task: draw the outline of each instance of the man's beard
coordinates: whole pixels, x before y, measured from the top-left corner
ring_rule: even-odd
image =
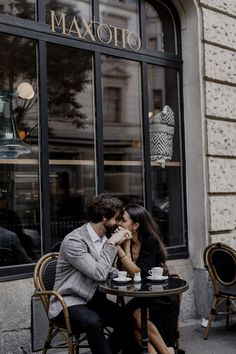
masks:
[[[118,227],[118,226],[117,224],[111,225],[107,224],[103,226],[105,226],[105,233],[107,238],[110,238],[115,231]]]

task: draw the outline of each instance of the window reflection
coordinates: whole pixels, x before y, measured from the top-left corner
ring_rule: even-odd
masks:
[[[52,229],[52,243],[53,247],[71,230],[84,221],[85,213],[84,206],[87,198],[95,193],[95,171],[94,130],[94,108],[93,104],[94,98],[92,54],[88,52],[76,49],[58,46],[49,44],[47,49],[48,55],[48,88],[49,140],[50,176],[51,207]]]
[[[175,35],[175,31],[173,19],[171,14],[165,6],[159,2],[152,6],[147,2],[145,2],[145,7],[146,29],[146,46],[148,49],[162,51],[171,52],[176,53]]]
[[[65,16],[65,25],[67,30],[69,30],[73,19],[75,15],[76,17],[78,26],[81,30],[82,24],[82,20],[83,18],[87,20],[92,19],[91,0],[67,1],[69,0],[45,0],[46,12],[46,22],[47,24],[51,24],[51,15],[50,10],[55,11],[55,15],[58,21],[59,21],[63,13]],[[72,28],[73,31],[77,30],[74,28]]]
[[[35,20],[35,18],[36,0],[0,0],[0,13],[6,15],[14,16],[19,17],[24,19]]]
[[[116,35],[113,34],[113,41],[110,42],[110,44],[120,47],[127,48],[137,48],[137,38],[135,38],[135,35],[129,37],[129,45],[127,45],[127,31],[132,31],[139,33],[139,19],[138,4],[138,0],[126,0],[122,1],[118,0],[106,0],[101,2],[100,3],[100,22],[111,26],[113,32],[114,32],[114,26],[116,29]],[[108,40],[110,34],[105,31],[101,34],[104,41]],[[127,30],[123,32],[119,29],[124,29]],[[116,36],[117,44],[114,39]],[[115,6],[115,11],[113,10]]]
[[[173,246],[178,244],[180,235],[184,238],[182,227],[182,217],[181,213],[182,207],[182,184],[181,167],[182,163],[180,155],[178,107],[178,72],[173,69],[164,68],[154,65],[148,65],[149,112],[150,139],[152,190],[152,212],[159,224],[167,246]],[[173,217],[177,210],[181,217]]]
[[[140,68],[139,63],[132,61],[119,59],[107,56],[102,56],[102,77],[103,99],[104,156],[105,190],[106,192],[114,194],[127,202],[130,201],[143,203],[143,173],[142,140],[141,110],[140,97],[141,92],[140,83]]]
[[[31,262],[37,260],[41,254],[40,241],[40,213],[39,190],[38,155],[38,128],[37,83],[36,46],[34,41],[20,37],[11,36],[0,34],[0,59],[1,63],[0,72],[1,81],[0,82],[1,108],[0,117],[0,142],[2,149],[2,154],[0,154],[0,248],[9,249],[0,251],[0,265],[22,264]],[[31,149],[22,154],[16,155],[6,154],[6,148],[4,151],[4,145],[10,145],[16,141],[14,134],[10,130],[10,126],[14,121],[17,134],[17,139],[18,146],[25,144]],[[31,98],[27,100],[17,95],[17,89],[22,81],[33,86],[35,94]],[[5,124],[8,119],[8,125]],[[11,257],[12,254],[16,256]]]

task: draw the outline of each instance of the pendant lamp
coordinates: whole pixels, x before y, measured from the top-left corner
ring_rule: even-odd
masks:
[[[31,148],[25,143],[21,140],[18,133],[14,115],[13,106],[13,101],[18,96],[23,99],[32,99],[34,95],[34,91],[32,87],[29,83],[23,82],[18,86],[16,91],[0,91],[0,159],[13,159],[17,158],[23,154],[28,154],[31,152]]]

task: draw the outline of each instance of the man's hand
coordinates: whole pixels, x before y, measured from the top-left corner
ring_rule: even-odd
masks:
[[[108,243],[110,243],[114,245],[119,245],[126,240],[132,238],[132,235],[130,231],[126,229],[122,228],[124,229],[116,231],[110,238],[109,237]]]

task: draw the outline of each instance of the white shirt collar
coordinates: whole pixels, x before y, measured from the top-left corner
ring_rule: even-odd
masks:
[[[102,247],[107,240],[107,238],[104,234],[102,237],[98,236],[98,235],[93,228],[90,223],[87,223],[86,227],[87,227],[88,232],[94,244],[94,245],[100,254],[100,252]]]

